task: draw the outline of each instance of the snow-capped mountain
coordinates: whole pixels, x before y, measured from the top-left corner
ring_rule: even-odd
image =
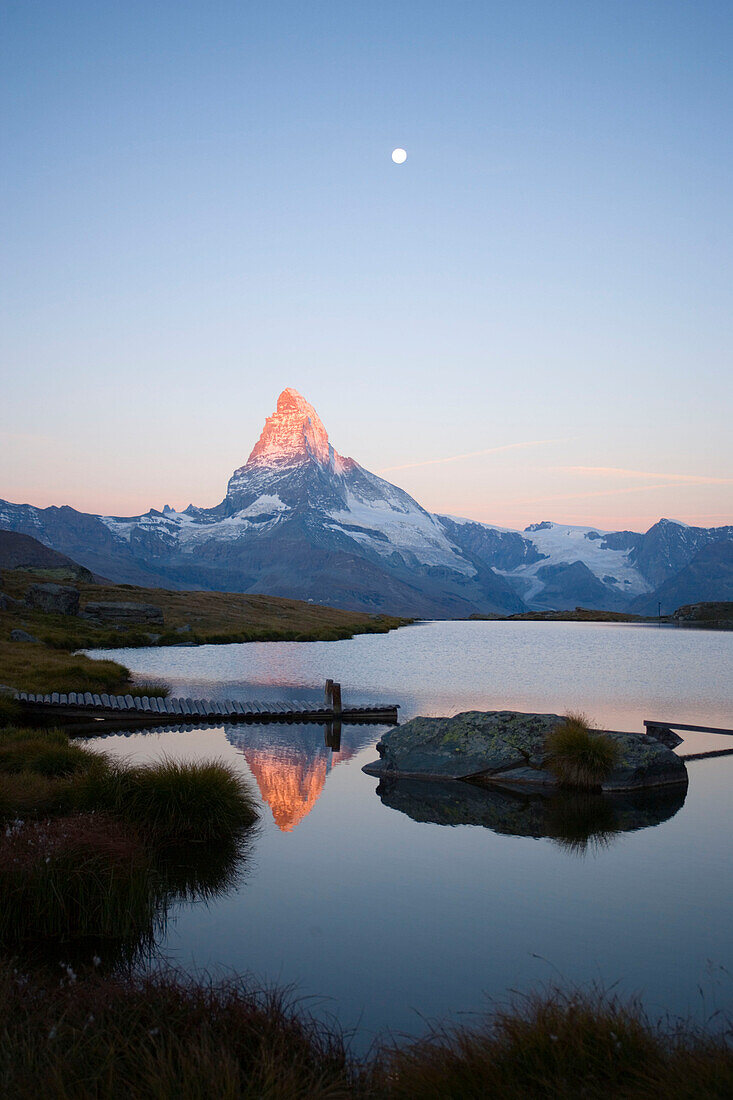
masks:
[[[315,409],[294,389],[284,389],[246,463],[231,475],[224,500],[211,510],[190,506],[180,513],[168,507],[131,518],[89,515],[67,507],[42,509],[0,501],[0,527],[27,533],[95,571],[117,581],[175,587],[261,592],[347,607],[427,617],[464,616],[474,612],[503,614],[535,608],[587,606],[620,609],[652,601],[657,588],[685,569],[710,543],[733,541],[733,528],[693,529],[664,519],[644,534],[559,525],[546,521],[517,532],[426,511],[407,493],[336,452]]]

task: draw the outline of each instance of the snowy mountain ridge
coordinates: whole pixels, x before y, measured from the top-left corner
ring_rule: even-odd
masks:
[[[657,588],[683,570],[712,542],[733,542],[733,528],[695,528],[663,519],[645,533],[608,531],[543,521],[518,532],[460,517],[431,514],[403,490],[337,453],[314,407],[290,387],[282,392],[245,464],[232,473],[224,499],[215,508],[155,509],[137,517],[90,516],[67,507],[42,509],[0,501],[0,526],[24,532],[114,580],[187,588],[196,587],[265,592],[352,607],[429,617],[464,616],[473,612],[505,614],[530,608],[589,606],[620,610],[651,600]],[[717,556],[702,569],[724,569]]]

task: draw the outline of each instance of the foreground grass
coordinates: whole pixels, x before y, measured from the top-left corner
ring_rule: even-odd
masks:
[[[444,1100],[484,1100],[488,1097],[515,1100],[586,1098],[597,1100],[620,1097],[630,1100],[701,1100],[733,1096],[733,1050],[721,1039],[715,1039],[688,1027],[661,1028],[650,1023],[639,1005],[593,993],[565,993],[555,989],[546,995],[525,999],[495,1013],[479,1027],[436,1030],[422,1041],[384,1052],[377,1064],[375,1095],[404,1100],[422,1096]]]
[[[208,896],[231,883],[238,864],[245,832],[259,816],[254,798],[243,778],[222,764],[165,761],[144,767],[127,766],[72,743],[64,732],[7,728],[0,731],[0,860],[0,947],[78,940],[87,937],[152,941],[156,922],[164,920],[166,907],[177,897]],[[196,844],[195,858],[190,858],[191,843]]]
[[[92,767],[76,784],[73,796],[77,804],[89,811],[104,811],[124,820],[158,842],[168,843],[221,841],[254,823],[257,817],[256,803],[244,778],[221,763],[213,762],[194,763],[165,759],[158,764],[139,767],[102,762]]]
[[[342,1040],[292,1010],[281,995],[249,992],[239,981],[220,986],[186,984],[165,977],[136,982],[130,979],[98,979],[62,985],[41,984],[17,975],[10,963],[0,968],[0,1013],[5,1023],[0,1040],[0,1089],[3,1095],[36,1100],[38,1095],[71,1100],[87,1098],[172,1097],[258,1098],[272,1099],[298,1097],[329,1100],[353,1095],[351,1070]]]
[[[380,1049],[362,1063],[351,1057],[339,1030],[318,1024],[281,995],[254,991],[237,978],[224,984],[196,983],[165,975],[144,979],[93,976],[80,980],[42,980],[7,962],[0,966],[0,1090],[13,1097],[104,1098],[169,1097],[266,1098],[270,1100],[369,1098],[388,1100],[523,1100],[624,1097],[628,1100],[690,1100],[728,1098],[733,1092],[733,1056],[723,1042],[689,1029],[662,1030],[650,1024],[639,1007],[594,995],[551,993],[495,1014],[479,1028],[436,1031],[421,1041]]]
[[[142,929],[152,928],[159,902],[158,885],[154,880],[151,862],[140,838],[120,822],[100,815],[76,815],[49,820],[26,822],[19,820],[7,827],[0,839],[0,944],[35,944],[39,940],[67,941],[81,937],[99,937],[115,939],[134,939]]]

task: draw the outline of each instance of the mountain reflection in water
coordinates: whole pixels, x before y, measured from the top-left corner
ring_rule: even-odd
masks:
[[[259,789],[262,798],[269,806],[276,824],[281,831],[290,832],[309,814],[320,796],[331,768],[350,759],[374,739],[374,730],[368,726],[332,727],[313,724],[293,725],[269,724],[265,726],[224,725],[227,740],[243,755]]]
[[[494,787],[480,787],[458,781],[380,780],[376,791],[383,804],[405,814],[416,821],[444,825],[479,825],[499,834],[550,839],[572,853],[579,854],[610,845],[619,834],[658,825],[674,816],[684,803],[688,785],[682,784],[642,791],[629,791],[610,794],[559,791],[550,795],[524,794]]]

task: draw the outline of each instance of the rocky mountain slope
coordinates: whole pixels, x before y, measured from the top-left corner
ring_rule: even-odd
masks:
[[[91,581],[93,577],[89,570],[81,566],[66,556],[50,548],[29,535],[7,530],[0,530],[0,569],[40,570],[67,573],[81,580]]]
[[[531,609],[574,607],[578,603],[617,611],[649,604],[656,613],[659,592],[675,592],[676,605],[710,597],[707,590],[728,577],[716,560],[689,570],[695,556],[714,543],[733,544],[733,528],[692,528],[663,519],[645,534],[563,526],[545,521],[518,532],[426,511],[407,493],[336,452],[315,409],[295,390],[285,389],[245,464],[232,474],[223,501],[214,508],[165,509],[127,518],[83,514],[67,507],[38,508],[0,501],[0,527],[27,534],[118,582],[271,594],[350,608],[424,617],[462,617],[474,612],[505,614]],[[697,594],[704,576],[706,594]],[[680,574],[678,586],[669,585]]]

